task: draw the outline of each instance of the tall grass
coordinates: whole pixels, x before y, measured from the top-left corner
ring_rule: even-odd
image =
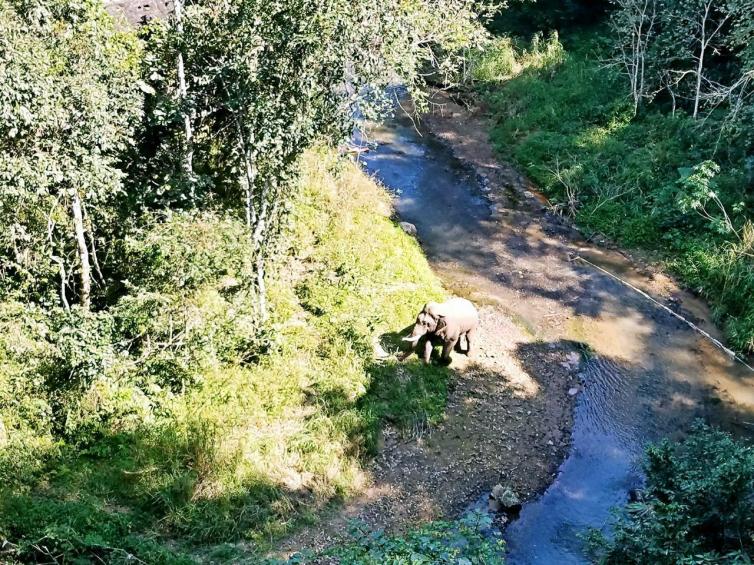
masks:
[[[556,35],[543,40],[538,36],[531,45],[503,38],[497,40],[495,47],[480,55],[476,69],[472,69],[476,88],[490,109],[493,119],[490,138],[503,156],[516,162],[555,203],[556,209],[573,217],[588,233],[602,233],[629,247],[644,249],[667,266],[687,286],[708,299],[731,344],[739,350],[754,350],[754,264],[751,252],[733,233],[723,234],[693,213],[685,213],[677,206],[679,170],[709,159],[717,160],[723,169],[716,179],[719,195],[731,214],[739,231],[752,216],[737,204],[744,201],[751,210],[751,175],[746,173],[743,145],[732,139],[719,148],[716,116],[698,122],[678,111],[674,116],[658,103],[634,117],[627,87],[617,70],[605,63],[611,52],[597,29],[569,38],[570,51],[565,50]]]

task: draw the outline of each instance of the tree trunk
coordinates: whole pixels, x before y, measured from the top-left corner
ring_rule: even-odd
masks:
[[[250,150],[244,151],[245,159],[245,170],[246,200],[245,204],[247,228],[251,231],[257,220],[257,216],[253,201],[253,194],[257,171],[253,155]]]
[[[239,146],[244,159],[244,172],[241,181],[241,185],[245,187],[245,209],[246,223],[250,233],[253,227],[256,223],[257,214],[253,204],[253,192],[255,184],[257,171],[255,162],[256,154],[253,147],[254,139],[254,134],[248,144],[244,136],[240,121],[236,118],[236,126]]]
[[[184,122],[185,148],[183,158],[183,166],[189,185],[191,202],[193,203],[195,198],[193,172],[193,130],[192,125],[191,112],[184,107],[182,111]],[[177,57],[177,69],[179,93],[180,100],[182,104],[186,103],[187,95],[187,91],[183,53],[179,51]],[[174,7],[176,22],[176,28],[179,34],[182,34],[183,30],[182,20],[183,16],[183,6],[184,0],[175,0]]]
[[[81,201],[77,191],[74,190],[72,200],[72,210],[74,225],[74,229],[77,242],[80,265],[80,303],[83,308],[89,311],[91,299],[91,269],[89,256],[89,252],[86,240]]]
[[[704,58],[707,45],[706,28],[707,21],[709,14],[710,4],[707,4],[701,23],[701,32],[700,49],[696,74],[696,83],[694,101],[693,118],[696,119],[698,114],[701,92],[702,76],[703,72]]]
[[[63,259],[53,254],[51,256],[52,261],[58,265],[60,281],[59,296],[60,294],[61,303],[65,310],[70,310],[70,306],[67,297],[66,293],[67,275]]]
[[[258,298],[257,296],[259,311],[261,320],[265,321],[267,318],[266,287],[265,282],[265,265],[264,254],[260,251],[257,256],[256,265],[256,273]]]

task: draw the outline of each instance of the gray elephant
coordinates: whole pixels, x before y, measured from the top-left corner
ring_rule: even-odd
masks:
[[[467,356],[472,356],[475,337],[479,323],[478,312],[471,302],[462,298],[453,298],[443,303],[431,302],[427,303],[418,315],[411,334],[403,339],[411,344],[411,349],[399,356],[399,360],[404,360],[415,351],[419,343],[423,341],[423,349],[421,356],[425,363],[429,363],[434,345],[443,345],[441,360],[450,363],[450,353],[459,341],[461,337],[465,336],[467,346],[466,351]]]

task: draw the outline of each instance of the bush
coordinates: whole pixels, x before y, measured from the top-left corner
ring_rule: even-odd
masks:
[[[645,462],[646,484],[638,502],[629,504],[617,523],[611,540],[596,534],[598,554],[601,563],[609,564],[640,563],[670,564],[685,563],[748,563],[754,555],[754,448],[733,439],[730,435],[698,423],[685,441],[675,444],[666,440],[647,449]]]
[[[292,565],[297,563],[320,562],[327,562],[327,558],[336,560],[340,563],[357,565],[420,565],[424,564],[469,565],[502,565],[504,561],[504,542],[491,529],[491,518],[485,514],[471,513],[454,522],[433,522],[399,536],[389,536],[380,531],[372,531],[358,523],[352,524],[350,531],[351,541],[328,550],[317,556],[295,555],[286,563]]]
[[[471,54],[469,63],[472,81],[484,88],[488,88],[492,85],[501,83],[521,73],[524,67],[542,69],[551,68],[562,63],[565,53],[555,31],[546,38],[540,33],[535,34],[528,49],[521,48],[515,41],[508,37],[495,37],[485,49],[476,51]]]

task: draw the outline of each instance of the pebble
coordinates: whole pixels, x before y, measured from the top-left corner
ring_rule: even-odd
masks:
[[[568,394],[571,396],[575,396],[579,392],[579,388],[577,387],[573,387],[568,390]]]

